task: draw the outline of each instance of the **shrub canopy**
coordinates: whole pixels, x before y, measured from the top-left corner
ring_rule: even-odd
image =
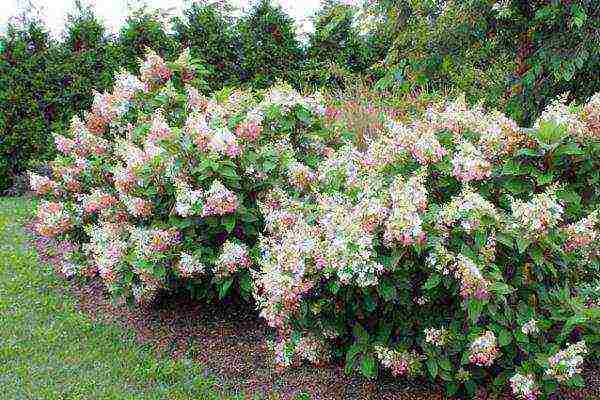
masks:
[[[118,74],[112,91],[96,94],[90,111],[73,119],[68,134],[54,136],[60,154],[52,163],[52,177],[31,174],[31,188],[48,199],[39,204],[35,226],[39,234],[56,238],[71,255],[61,267],[66,274],[99,275],[112,293],[146,303],[162,292],[185,289],[199,300],[216,301],[234,293],[256,303],[264,320],[276,330],[275,362],[284,368],[306,360],[317,364],[336,357],[345,358],[347,372],[358,371],[368,377],[390,373],[397,378],[421,376],[445,384],[449,393],[466,392],[470,397],[484,385],[497,393],[509,387],[518,398],[529,399],[554,392],[561,386],[580,386],[584,357],[598,358],[600,325],[598,296],[593,294],[600,281],[598,235],[599,211],[600,93],[581,106],[558,99],[545,110],[531,129],[523,129],[503,114],[468,105],[464,99],[435,104],[413,116],[366,108],[369,124],[347,124],[363,108],[326,106],[318,95],[302,96],[284,83],[259,92],[225,89],[208,98],[198,92],[197,61],[186,51],[170,63],[151,51],[142,65],[139,78],[124,72]]]

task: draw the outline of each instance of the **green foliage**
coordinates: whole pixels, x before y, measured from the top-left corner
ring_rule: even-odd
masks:
[[[569,93],[569,100],[581,101],[600,90],[600,81],[597,74],[600,69],[600,44],[598,40],[598,33],[600,29],[600,8],[595,0],[581,0],[572,2],[551,2],[539,1],[533,2],[511,1],[495,15],[502,25],[509,25],[511,35],[506,40],[512,40],[518,43],[517,54],[516,84],[510,88],[510,98],[509,109],[517,118],[531,122],[547,104],[549,100],[564,93]],[[506,32],[502,31],[497,34],[506,36]]]

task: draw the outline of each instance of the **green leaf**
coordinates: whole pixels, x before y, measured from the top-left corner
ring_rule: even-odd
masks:
[[[561,332],[561,336],[565,336],[570,334],[573,329],[574,328],[585,323],[587,320],[586,316],[580,314],[576,314],[567,319],[563,328]]]
[[[553,380],[545,380],[544,385],[544,391],[547,393],[554,393],[558,388],[558,384]]]
[[[298,107],[296,110],[296,117],[302,122],[308,126],[311,122],[311,116],[310,112],[303,107]]]
[[[569,155],[581,155],[585,154],[577,144],[573,143],[567,143],[556,148],[554,152],[555,157],[556,156]]]
[[[428,370],[432,378],[433,379],[435,379],[437,377],[438,371],[438,366],[435,360],[433,359],[428,359],[426,362]]]
[[[469,299],[467,305],[467,309],[470,320],[474,323],[476,323],[479,318],[483,308],[483,302],[479,300],[475,299]]]
[[[540,153],[534,149],[526,148],[522,149],[520,149],[514,154],[517,156],[521,156],[536,157],[540,156]]]
[[[433,273],[428,279],[423,286],[424,289],[429,290],[434,288],[439,285],[441,281],[441,277],[438,273]]]
[[[234,180],[240,180],[240,178],[236,172],[232,167],[228,166],[221,166],[219,170],[219,174],[224,177],[227,178]]]
[[[363,291],[364,294],[363,301],[365,308],[369,313],[373,312],[376,308],[377,304],[374,297],[370,294],[372,293],[366,292],[366,293]]]
[[[585,387],[585,382],[582,376],[580,375],[576,375],[571,378],[569,383],[574,387],[581,388]]]
[[[453,396],[458,392],[459,388],[458,384],[454,382],[449,382],[446,386],[446,390],[448,395],[451,396]]]
[[[355,343],[351,345],[346,353],[346,362],[347,366],[352,364],[357,355],[361,352],[362,346],[356,343]]]
[[[549,172],[545,174],[538,174],[536,178],[538,185],[543,186],[553,182],[554,178],[554,176],[552,172]]]
[[[537,246],[535,246],[530,249],[529,253],[536,265],[540,265],[538,266],[544,265],[545,261],[545,259],[542,250]]]
[[[231,233],[235,227],[236,223],[236,218],[234,214],[229,214],[222,218],[222,225],[224,226],[228,233]]]
[[[451,363],[447,358],[444,358],[439,361],[440,368],[441,367],[443,370],[448,371],[452,371],[453,367]]]
[[[535,139],[544,147],[549,147],[557,144],[561,142],[567,135],[567,127],[566,123],[557,124],[553,121],[542,121],[539,125],[539,129],[534,135]]]
[[[501,347],[503,347],[507,345],[512,341],[512,337],[511,333],[507,330],[503,328],[502,328],[499,333],[498,338],[498,342]]]
[[[340,288],[340,286],[338,282],[336,281],[332,281],[328,283],[328,288],[331,293],[335,295],[337,294]]]
[[[221,284],[219,288],[219,298],[220,300],[224,298],[229,290],[233,282],[233,279],[228,279]]]
[[[522,237],[517,237],[516,240],[517,248],[520,254],[523,254],[531,242],[528,240]]]
[[[494,282],[489,286],[489,290],[500,295],[506,295],[511,293],[515,290],[513,288],[507,284],[502,282]]]
[[[368,342],[369,340],[369,335],[368,333],[360,324],[356,323],[353,328],[353,333],[354,335],[359,341],[364,342]]]
[[[244,274],[240,280],[240,288],[244,291],[248,293],[251,293],[252,291],[252,287],[253,287],[251,278],[246,274]]]
[[[377,372],[377,368],[375,359],[372,354],[368,354],[363,356],[360,370],[363,375],[369,378],[371,378],[375,377]]]
[[[497,236],[498,243],[499,242],[503,244],[507,247],[511,249],[515,248],[514,247],[514,243],[511,237],[501,233],[498,233]]]
[[[386,278],[382,279],[381,279],[377,288],[378,292],[384,299],[384,300],[389,301],[393,300],[396,296],[397,292],[395,287],[392,281]]]

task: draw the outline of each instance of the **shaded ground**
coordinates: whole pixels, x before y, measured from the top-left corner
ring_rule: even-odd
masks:
[[[444,399],[445,395],[425,382],[401,382],[384,378],[374,382],[345,375],[341,366],[331,365],[320,368],[309,366],[288,370],[280,374],[276,372],[270,363],[271,356],[268,351],[269,330],[258,319],[254,310],[238,305],[214,307],[195,302],[184,296],[171,297],[152,308],[141,309],[112,304],[106,297],[99,281],[92,281],[84,283],[73,281],[68,291],[77,299],[76,307],[95,321],[119,325],[134,331],[138,342],[148,346],[158,352],[172,354],[175,358],[189,356],[203,368],[203,373],[216,379],[215,386],[223,393],[243,394],[246,399],[256,395],[270,399],[313,399],[317,400],[342,399],[381,399],[385,400],[426,399]],[[571,399],[585,400],[600,399],[600,375],[596,369],[585,374],[588,386],[584,391],[564,393],[555,396],[554,400]],[[38,239],[33,243],[44,262],[52,264],[57,255],[51,242]],[[483,394],[480,399],[487,398]]]

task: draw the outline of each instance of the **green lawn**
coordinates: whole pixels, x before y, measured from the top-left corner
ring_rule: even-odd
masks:
[[[34,202],[20,198],[0,198],[0,396],[2,400],[27,399],[219,399],[212,382],[203,375],[200,367],[189,360],[172,361],[166,358],[157,358],[151,350],[136,343],[131,333],[115,326],[92,322],[89,318],[75,310],[73,298],[62,293],[66,282],[54,275],[48,266],[41,265],[34,250],[27,246],[27,236],[22,227],[31,214]]]

